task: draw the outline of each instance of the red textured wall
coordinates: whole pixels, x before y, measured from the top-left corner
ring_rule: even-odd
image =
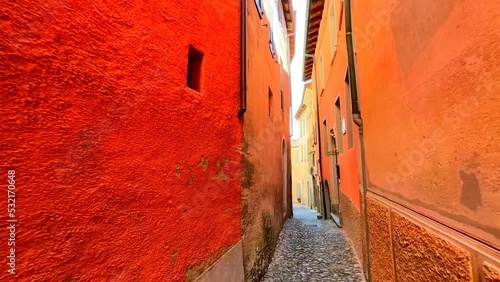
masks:
[[[353,2],[355,43],[357,58],[359,90],[365,128],[366,157],[369,176],[369,190],[411,208],[498,248],[500,247],[500,211],[498,190],[500,159],[500,121],[498,112],[500,87],[500,46],[497,42],[500,38],[500,2],[492,0],[484,1],[421,1],[372,0],[360,2]]]
[[[101,1],[88,4],[84,1],[6,1],[0,7],[0,87],[2,111],[0,126],[1,141],[0,158],[2,183],[6,183],[7,169],[15,168],[17,176],[17,205],[18,226],[16,278],[20,281],[180,281],[194,278],[240,238],[241,157],[238,151],[242,138],[242,127],[236,116],[239,104],[239,3],[235,1],[149,1],[134,0],[130,1]],[[189,44],[204,52],[202,94],[186,87],[188,51]],[[0,281],[11,279],[2,263]],[[8,244],[2,242],[0,249],[4,262]],[[2,211],[1,226],[5,226],[6,213]]]

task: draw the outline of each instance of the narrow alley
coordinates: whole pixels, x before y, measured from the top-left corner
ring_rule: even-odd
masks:
[[[353,282],[364,281],[361,268],[357,259],[356,259],[351,246],[343,231],[335,226],[334,221],[317,219],[317,213],[304,205],[294,204],[293,211],[293,217],[287,221],[280,236],[276,250],[267,273],[262,281],[266,282],[275,281],[289,282],[296,281],[344,281]]]

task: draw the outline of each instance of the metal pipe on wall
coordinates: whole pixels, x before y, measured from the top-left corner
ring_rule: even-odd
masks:
[[[241,84],[240,91],[240,107],[237,114],[240,119],[246,111],[247,85],[246,69],[247,69],[246,47],[246,43],[247,17],[247,0],[242,0],[240,6],[241,10],[240,21],[240,51],[241,49],[240,58],[240,80]]]
[[[362,190],[363,203],[365,235],[365,240],[367,256],[367,281],[372,282],[371,275],[370,242],[368,220],[367,197],[367,184],[366,167],[365,152],[363,132],[363,124],[359,104],[357,89],[356,73],[354,53],[352,30],[351,0],[345,0],[345,10],[346,32],[346,42],[348,54],[349,83],[351,92],[351,102],[353,117],[353,122],[359,127],[360,149],[362,182],[363,192]]]

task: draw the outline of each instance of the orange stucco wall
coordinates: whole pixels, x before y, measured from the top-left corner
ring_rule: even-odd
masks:
[[[498,191],[500,159],[500,121],[498,114],[500,86],[500,46],[498,42],[500,38],[500,2],[492,0],[484,1],[425,1],[370,0],[361,2],[353,1],[355,45],[358,83],[365,132],[366,156],[370,191],[410,208],[496,248],[500,248],[500,195]]]
[[[255,281],[263,276],[272,257],[273,252],[286,215],[290,215],[291,209],[291,197],[290,120],[290,78],[279,63],[277,54],[273,59],[269,47],[269,29],[270,25],[266,12],[261,20],[253,0],[248,2],[247,18],[248,31],[247,38],[247,58],[248,62],[247,77],[247,110],[243,117],[243,151],[244,161],[243,165],[242,218],[243,246],[246,277],[249,281]],[[285,180],[287,187],[286,204],[283,197],[283,157],[287,167]],[[269,113],[269,88],[273,93],[271,117]],[[284,111],[281,110],[281,101],[280,92],[282,88],[284,95]],[[285,151],[281,148],[285,141]]]
[[[16,281],[177,281],[192,280],[241,238],[241,158],[242,126],[236,115],[239,104],[240,15],[238,2],[202,0],[188,1],[133,1],[94,1],[91,5],[84,1],[4,1],[0,7],[0,102],[2,109],[0,128],[1,177],[6,181],[8,169],[16,169],[18,236],[16,243]],[[204,52],[201,94],[186,87],[189,44]],[[0,281],[12,281],[5,268],[6,242],[0,245],[3,260]],[[6,213],[2,211],[1,226],[5,231]]]
[[[341,180],[340,190],[346,195],[358,210],[360,209],[359,177],[358,168],[358,144],[357,129],[356,125],[352,122],[353,138],[353,146],[348,148],[347,134],[343,134],[341,128],[336,127],[335,101],[340,97],[341,105],[341,118],[345,118],[348,123],[347,113],[351,111],[351,107],[346,96],[345,79],[347,68],[347,53],[345,41],[345,26],[342,19],[343,15],[343,5],[341,1],[331,1],[325,1],[319,39],[317,43],[315,58],[316,64],[313,74],[314,86],[319,96],[320,134],[322,150],[322,171],[323,179],[328,181],[331,191],[333,186],[330,156],[325,155],[324,121],[326,118],[328,139],[328,151],[332,151],[333,146],[330,137],[330,129],[334,130],[337,139],[343,138],[343,152],[339,154],[338,161],[340,166]],[[331,2],[335,5],[335,28],[337,33],[336,40],[332,41],[333,32],[329,23]],[[321,68],[323,69],[324,83],[324,88],[321,84]],[[339,140],[337,140],[337,146],[339,146]],[[336,48],[331,47],[336,44]]]

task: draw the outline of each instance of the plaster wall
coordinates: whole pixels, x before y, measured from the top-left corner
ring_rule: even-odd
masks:
[[[370,0],[361,2],[353,1],[353,12],[358,85],[364,124],[369,190],[414,210],[496,248],[500,249],[500,212],[498,186],[500,179],[498,168],[500,164],[500,121],[498,114],[500,83],[500,46],[497,42],[500,38],[500,3],[496,1],[431,1]]]
[[[6,178],[8,169],[16,169],[18,231],[16,261],[17,281],[191,281],[241,239],[241,160],[242,126],[236,115],[239,104],[240,15],[238,1],[101,1],[90,3],[82,1],[3,1],[0,7],[0,102],[2,109],[0,128],[0,170]],[[189,44],[203,53],[200,93],[186,86]],[[12,279],[6,271],[0,271],[0,281]],[[0,253],[7,254],[7,244],[0,244]],[[6,221],[6,214],[2,212],[3,227]]]

